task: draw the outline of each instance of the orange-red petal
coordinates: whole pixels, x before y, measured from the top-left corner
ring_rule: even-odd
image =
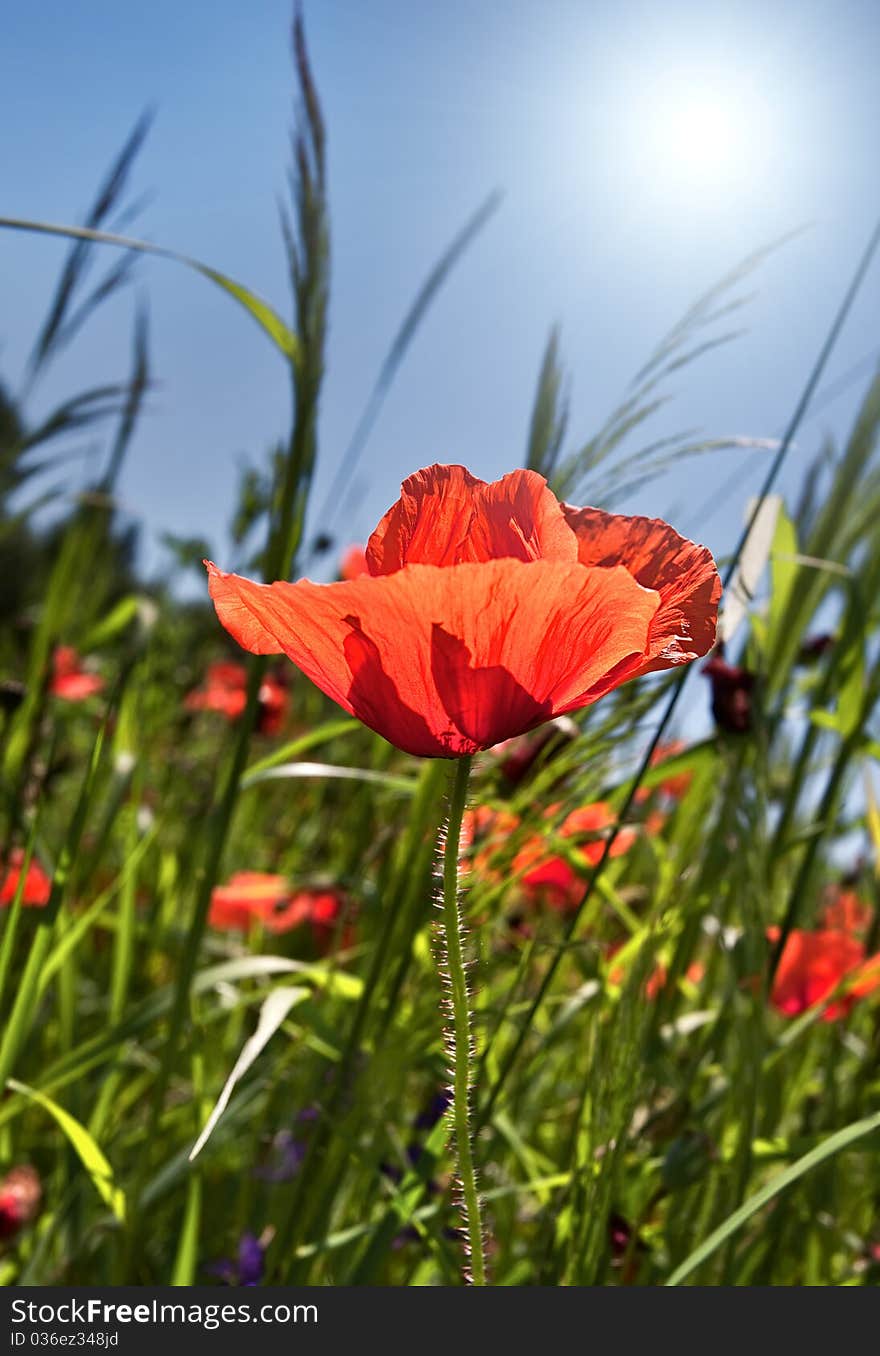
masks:
[[[528,561],[542,559],[575,562],[578,554],[577,542],[567,524],[560,504],[541,476],[530,470],[517,470],[490,484],[477,478],[460,465],[434,465],[417,472],[402,483],[400,499],[386,513],[371,536],[366,551],[367,567],[372,575],[390,574],[408,564],[418,563],[442,566],[507,558]]]
[[[657,670],[684,663],[708,653],[714,643],[721,582],[710,551],[682,537],[663,520],[609,514],[594,508],[563,505],[564,514],[578,540],[578,559],[587,566],[624,565],[642,586],[658,591],[661,602],[651,629],[649,654],[640,672]]]
[[[771,1003],[783,1014],[793,1017],[824,1001],[846,977],[859,971],[865,959],[864,947],[858,940],[842,932],[830,930],[808,931],[795,929],[789,934],[778,965],[771,994]],[[831,1021],[845,1015],[858,997],[870,992],[880,980],[880,971],[866,967],[862,978],[839,1000],[828,1005],[822,1015],[824,1020]],[[777,929],[770,929],[768,933],[772,941]]]
[[[405,751],[420,755],[453,757],[475,752],[530,729],[552,716],[583,707],[643,667],[659,595],[638,585],[625,568],[595,569],[553,560],[522,561],[508,558],[445,566],[411,564],[390,574],[322,585],[305,580],[262,585],[208,565],[210,591],[221,623],[245,649],[262,654],[284,652],[319,688],[351,714]]]
[[[51,895],[52,881],[36,859],[32,859],[28,869],[22,894],[22,905],[29,907],[43,907],[48,903]],[[19,887],[25,854],[21,848],[14,848],[9,855],[8,868],[0,883],[0,906],[6,906],[13,902]]]
[[[286,879],[279,875],[248,871],[235,872],[226,884],[216,886],[212,892],[208,921],[211,926],[221,929],[247,930],[253,922],[260,920],[266,922],[272,917],[278,905],[287,898],[290,892]]]

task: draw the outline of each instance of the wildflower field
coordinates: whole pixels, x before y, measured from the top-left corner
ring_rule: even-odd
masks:
[[[293,294],[291,315],[202,263],[129,237],[119,225],[146,126],[135,127],[80,228],[2,219],[2,228],[68,234],[70,251],[32,355],[31,382],[72,344],[146,251],[165,256],[150,267],[197,270],[285,359],[294,411],[287,440],[244,476],[233,517],[234,558],[207,561],[200,526],[168,547],[200,583],[195,601],[140,578],[115,488],[151,386],[145,321],[135,324],[130,380],[75,392],[44,421],[0,386],[0,1280],[5,1285],[875,1285],[880,1277],[880,731],[876,718],[880,613],[880,377],[870,383],[846,443],[813,453],[795,436],[835,336],[816,333],[817,366],[781,440],[770,450],[763,496],[740,506],[743,540],[723,559],[665,522],[662,471],[677,448],[639,448],[639,434],[671,372],[697,356],[755,258],[702,298],[664,340],[605,426],[581,444],[567,430],[559,345],[551,338],[537,382],[532,419],[503,479],[489,485],[456,463],[421,458],[368,542],[326,541],[305,525],[316,464],[331,257],[320,83],[296,19],[293,66],[298,102],[285,230]],[[483,210],[436,265],[396,338],[351,456],[382,457],[374,415],[429,305],[486,216]],[[101,472],[75,502],[46,519],[42,476],[73,435],[102,438]],[[631,518],[616,511],[628,485],[656,476],[657,515]],[[784,502],[774,478],[790,456],[804,464],[800,495]]]

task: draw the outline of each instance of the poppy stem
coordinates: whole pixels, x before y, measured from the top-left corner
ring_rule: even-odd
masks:
[[[462,756],[453,763],[449,783],[449,810],[443,864],[443,934],[452,1028],[447,1034],[447,1050],[451,1064],[452,1118],[455,1135],[456,1168],[462,1193],[462,1207],[470,1257],[470,1273],[467,1278],[473,1285],[486,1285],[486,1274],[480,1202],[469,1124],[473,1053],[468,989],[464,959],[459,887],[459,858],[462,821],[466,803],[471,758]]]

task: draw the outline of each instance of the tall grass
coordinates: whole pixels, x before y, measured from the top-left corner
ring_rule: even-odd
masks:
[[[238,719],[185,706],[212,661],[234,658],[212,616],[123,573],[114,488],[150,383],[145,316],[136,319],[130,380],[73,398],[59,414],[58,438],[111,419],[103,472],[50,539],[30,521],[34,434],[26,415],[34,373],[74,339],[95,305],[127,279],[127,262],[75,308],[84,263],[103,257],[102,233],[146,129],[138,124],[83,228],[61,228],[77,240],[35,348],[29,383],[0,407],[1,539],[37,563],[30,589],[7,598],[0,639],[3,879],[20,847],[54,878],[46,906],[25,906],[22,883],[0,915],[0,1172],[30,1163],[42,1182],[42,1209],[0,1244],[4,1284],[175,1283],[230,1278],[243,1235],[258,1237],[268,1280],[334,1284],[460,1284],[463,1249],[451,1175],[441,991],[432,951],[435,845],[443,811],[444,765],[405,757],[340,713],[291,669],[287,721],[280,734],[259,732],[266,660],[251,659]],[[745,729],[724,727],[652,764],[673,710],[709,708],[709,680],[643,679],[579,714],[516,779],[500,752],[475,759],[468,800],[512,816],[509,830],[473,845],[464,900],[478,1094],[471,1126],[493,1284],[870,1284],[878,1281],[880,998],[870,991],[827,1022],[819,1005],[788,1017],[773,1004],[774,975],[791,931],[815,928],[841,880],[872,912],[865,950],[878,950],[880,817],[870,763],[877,758],[880,377],[869,386],[846,446],[802,473],[812,491],[777,514],[764,587],[739,628],[736,662],[751,675]],[[258,564],[267,579],[297,572],[316,459],[330,269],[325,130],[299,18],[293,34],[298,103],[286,237],[293,304],[290,319],[211,267],[186,259],[248,311],[276,346],[291,393],[291,429],[260,483]],[[668,374],[726,336],[712,328],[738,305],[739,269],[669,333],[601,433],[569,451],[564,371],[555,335],[543,361],[525,455],[564,495],[603,502],[706,442],[689,436],[635,450]],[[236,870],[282,873],[294,888],[332,887],[344,904],[333,928],[223,930],[209,922],[213,888]],[[424,286],[397,336],[348,456],[361,457],[384,393],[426,307],[493,203],[467,226]],[[557,830],[568,811],[599,800],[620,816],[628,847],[591,869]],[[537,834],[581,879],[575,914],[534,899],[514,859]],[[59,643],[74,645],[104,679],[103,691],[75,705],[52,694],[52,655]],[[198,1154],[191,1154],[223,1092],[225,1102]],[[815,380],[777,453],[784,457]],[[804,649],[819,624],[830,642]]]

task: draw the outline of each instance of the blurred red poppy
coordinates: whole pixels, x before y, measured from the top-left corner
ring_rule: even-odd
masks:
[[[50,693],[62,700],[73,702],[82,702],[104,689],[104,680],[97,674],[84,669],[77,651],[69,646],[60,646],[55,649],[53,656],[53,668],[49,686]]]
[[[216,886],[212,893],[208,919],[211,926],[224,930],[246,930],[256,921],[267,923],[278,907],[289,898],[291,892],[286,877],[258,872],[242,871],[234,874],[226,885]]]
[[[305,925],[309,926],[314,943],[319,951],[326,952],[336,937],[346,900],[343,892],[331,887],[306,888],[293,892],[285,876],[267,873],[242,871],[234,874],[226,885],[216,886],[212,893],[208,919],[211,925],[221,930],[247,931],[254,923],[261,923],[270,933],[283,934]],[[354,935],[350,923],[341,930],[340,946],[352,945]]]
[[[270,931],[280,934],[308,924],[316,948],[322,953],[326,953],[338,938],[338,944],[343,949],[353,945],[355,937],[353,922],[350,916],[343,920],[343,914],[351,914],[345,895],[337,889],[330,887],[316,887],[297,891],[283,908],[276,910],[266,921]]]
[[[223,715],[228,721],[235,721],[243,715],[247,702],[247,668],[238,662],[221,661],[209,665],[203,685],[187,694],[183,704],[188,711],[209,710]],[[266,674],[260,687],[257,726],[259,733],[271,736],[280,732],[286,716],[289,701],[286,686],[276,675]]]
[[[365,548],[359,544],[353,544],[347,548],[342,557],[339,569],[341,580],[352,580],[368,572]]]
[[[631,677],[690,661],[713,644],[720,581],[709,551],[683,539],[659,519],[627,518],[561,505],[538,474],[519,470],[489,485],[460,467],[435,465],[412,475],[370,539],[366,551],[368,575],[322,586],[305,580],[264,585],[221,571],[208,561],[209,587],[220,621],[245,649],[264,654],[283,652],[336,703],[403,750],[417,755],[454,757],[471,754],[529,730],[555,716],[587,706]]]
[[[246,704],[247,670],[242,663],[221,661],[210,664],[203,684],[187,694],[184,700],[185,709],[192,711],[208,710],[220,713],[232,722],[243,714]]]
[[[43,907],[48,903],[51,893],[51,880],[37,861],[32,857],[26,876],[22,898],[22,905],[32,907]],[[14,848],[9,855],[7,871],[0,885],[0,907],[7,906],[13,902],[19,885],[25,854],[21,848]]]
[[[777,968],[771,993],[771,1003],[784,1015],[795,1016],[824,1001],[841,982],[848,978],[853,981],[839,999],[827,1005],[822,1014],[822,1021],[833,1021],[845,1016],[857,1000],[880,987],[880,955],[866,959],[864,946],[856,938],[841,931],[826,929],[813,932],[795,929],[788,936]],[[768,939],[776,941],[779,935],[779,928],[769,928]]]
[[[584,892],[584,877],[569,858],[553,852],[545,838],[537,835],[527,841],[513,859],[512,870],[521,874],[521,884],[525,893],[536,902],[542,903],[560,911],[567,911],[578,907]],[[584,867],[597,865],[604,851],[605,832],[617,822],[614,812],[606,802],[597,802],[570,812],[556,831],[557,838],[572,839],[575,847],[574,856],[580,859]],[[637,837],[635,831],[625,827],[616,836],[610,850],[610,857],[617,857],[627,852]],[[547,814],[552,815],[558,811],[558,806],[548,808]]]

